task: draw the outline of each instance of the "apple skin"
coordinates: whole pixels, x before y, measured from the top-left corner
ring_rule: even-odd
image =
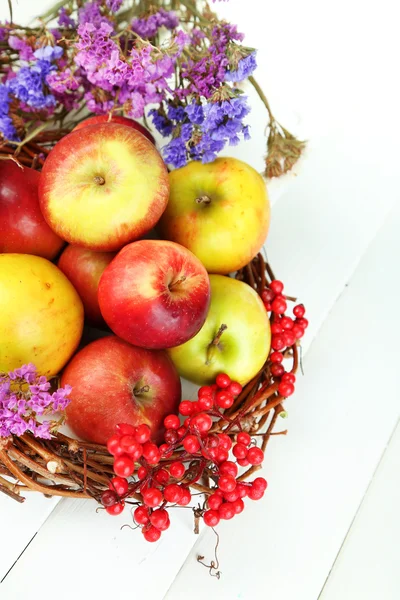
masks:
[[[170,200],[159,224],[162,238],[174,241],[186,247],[196,255],[210,273],[226,274],[244,267],[257,253],[263,244],[268,232],[270,217],[270,207],[264,180],[254,169],[245,163],[234,158],[218,158],[214,162],[205,164],[195,161],[170,173]]]
[[[47,222],[58,235],[73,245],[85,247],[97,251],[115,251],[149,231],[159,219],[167,204],[169,193],[169,181],[166,167],[160,155],[151,142],[133,128],[118,124],[103,123],[86,127],[70,133],[58,142],[47,157],[40,176],[39,189],[40,207]]]
[[[71,401],[66,411],[67,423],[78,437],[90,441],[104,445],[115,432],[115,426],[119,423],[128,423],[134,426],[145,423],[151,427],[153,440],[162,442],[163,420],[167,414],[177,413],[181,395],[181,383],[175,367],[165,351],[153,351],[135,347],[114,336],[110,336],[92,342],[75,355],[64,371],[61,381],[61,386],[72,385]]]
[[[98,285],[102,274],[104,270],[110,263],[116,255],[115,253],[96,252],[76,246],[68,245],[62,253],[58,261],[58,267],[66,276],[74,286],[82,301],[86,319],[91,325],[104,328],[105,322],[102,316],[98,302]]]
[[[13,160],[0,160],[0,253],[16,253],[37,255],[51,260],[56,256],[64,245],[64,241],[53,232],[46,222],[41,212],[38,197],[38,186],[40,173],[27,167],[20,168]]]
[[[0,372],[7,372],[30,362],[35,364],[39,373],[48,377],[56,375],[64,366],[75,352],[81,338],[83,327],[83,305],[74,287],[61,271],[52,263],[46,259],[32,255],[7,253],[0,255]]]
[[[106,269],[101,277],[98,292],[99,305],[104,319],[113,332],[134,345],[147,348],[165,348],[178,345],[193,337],[201,328],[206,318],[210,302],[210,284],[207,272],[198,259],[187,249],[175,243],[161,240],[140,240],[124,247]]]
[[[200,385],[214,383],[216,376],[220,373],[227,373],[232,379],[244,385],[254,377],[263,366],[269,354],[271,337],[269,318],[261,299],[251,287],[241,281],[220,275],[210,275],[211,293],[211,304],[205,324],[196,336],[186,343],[168,351],[181,376]],[[221,334],[219,344],[213,345],[212,343],[223,324],[228,328]]]
[[[96,115],[88,118],[78,124],[72,131],[78,130],[90,125],[102,123],[115,123],[127,126],[132,128],[143,134],[148,140],[155,144],[155,140],[151,134],[146,128],[136,121],[132,119],[123,116],[115,115],[104,114],[102,115]]]

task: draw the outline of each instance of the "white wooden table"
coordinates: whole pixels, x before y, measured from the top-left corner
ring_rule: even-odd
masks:
[[[397,26],[393,1],[383,0],[377,5],[367,0],[337,0],[333,5],[314,0],[275,2],[271,0],[232,0],[219,6],[219,11],[248,34],[247,44],[260,48],[258,76],[279,119],[309,141],[307,153],[295,173],[272,185],[273,221],[267,244],[268,255],[276,272],[306,304],[311,325],[303,347],[305,377],[299,380],[295,396],[287,402],[289,436],[271,441],[264,470],[270,485],[264,499],[248,508],[236,520],[219,525],[221,580],[212,579],[196,561],[198,553],[212,559],[214,536],[209,530],[193,536],[191,511],[176,511],[170,530],[155,544],[147,544],[138,533],[120,528],[127,520],[97,513],[91,501],[50,500],[31,495],[23,506],[0,496],[0,597],[5,600],[68,598],[125,598],[128,594],[146,600],[204,599],[237,600],[269,598],[277,600],[395,600],[400,597],[400,572],[398,565],[400,530],[400,446],[398,369],[400,328],[397,306],[400,298],[400,179]],[[254,108],[251,118],[253,140],[231,152],[262,170],[264,113],[255,95],[249,90]],[[48,5],[45,0],[18,0],[14,20],[25,21]],[[1,1],[0,18],[7,18],[7,2]]]

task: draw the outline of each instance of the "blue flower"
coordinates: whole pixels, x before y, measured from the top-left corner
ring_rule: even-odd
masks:
[[[38,49],[34,52],[34,56],[38,59],[42,59],[46,61],[51,61],[59,59],[63,53],[63,49],[59,46],[53,46],[49,45]]]
[[[39,109],[48,108],[54,106],[56,102],[54,96],[50,94],[44,95],[44,83],[46,75],[55,67],[48,61],[39,59],[35,65],[31,67],[22,67],[18,72],[16,77],[8,81],[6,85],[12,95],[32,108]]]
[[[184,108],[180,106],[176,107],[172,105],[168,105],[168,116],[170,120],[176,121],[179,123],[183,122],[185,119],[185,112]]]
[[[0,83],[0,133],[6,140],[11,141],[20,141],[13,123],[9,115],[9,106],[11,99],[7,87],[2,83]]]
[[[245,57],[240,60],[237,65],[237,69],[231,69],[226,71],[225,76],[225,81],[234,82],[239,82],[244,80],[251,76],[254,71],[257,67],[256,58],[256,52],[252,52],[252,53]]]
[[[196,125],[200,125],[203,123],[204,119],[204,112],[203,107],[202,105],[197,103],[198,102],[193,102],[187,106],[185,110],[190,122]]]
[[[187,162],[187,156],[185,142],[179,137],[171,140],[162,150],[163,157],[166,163],[171,165],[175,168],[179,168],[185,166]]]
[[[164,115],[159,113],[159,111],[155,109],[150,109],[149,114],[152,118],[153,124],[160,133],[165,137],[171,135],[173,128],[173,123]]]

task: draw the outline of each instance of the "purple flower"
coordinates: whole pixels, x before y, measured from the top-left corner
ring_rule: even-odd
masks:
[[[33,59],[33,51],[31,46],[23,39],[13,35],[10,35],[8,41],[9,46],[13,49],[18,51],[21,60],[29,61]]]
[[[79,9],[78,14],[78,21],[79,25],[84,25],[90,23],[98,27],[102,24],[107,24],[112,27],[110,20],[105,17],[101,14],[101,3],[99,0],[95,0],[91,2],[86,2],[83,7]]]
[[[240,60],[237,64],[237,68],[235,69],[230,68],[226,72],[225,77],[225,81],[234,82],[239,82],[244,80],[251,76],[257,66],[256,59],[256,52],[252,52],[252,53],[245,57]]]
[[[121,6],[123,1],[124,0],[106,0],[106,5],[112,13],[113,12],[117,12]]]
[[[74,19],[71,18],[65,7],[61,7],[58,17],[58,24],[60,27],[69,28],[75,28],[76,24]]]
[[[8,31],[8,29],[4,27],[0,26],[0,41],[3,41],[7,39]]]
[[[132,30],[143,39],[153,38],[161,27],[164,27],[170,30],[175,29],[179,24],[179,19],[173,11],[167,11],[161,7],[158,12],[145,18],[136,18],[132,20],[131,25]]]

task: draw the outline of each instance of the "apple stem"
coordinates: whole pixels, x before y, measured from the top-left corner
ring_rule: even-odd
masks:
[[[147,385],[146,385],[139,389],[135,389],[134,392],[135,395],[140,395],[138,394],[146,393],[150,391],[150,387]]]
[[[223,324],[219,327],[219,329],[217,333],[212,341],[209,345],[207,350],[207,354],[206,365],[209,365],[210,363],[215,350],[215,347],[219,344],[221,337],[223,333],[227,328],[227,325]]]
[[[176,286],[182,283],[186,280],[186,276],[184,275],[183,274],[180,278],[168,285],[169,290],[170,290]]]
[[[105,180],[102,176],[98,175],[97,175],[93,177],[95,183],[99,185],[103,185],[105,184]]]
[[[203,195],[196,198],[196,203],[200,204],[204,204],[207,205],[211,203],[211,198],[207,195]]]

